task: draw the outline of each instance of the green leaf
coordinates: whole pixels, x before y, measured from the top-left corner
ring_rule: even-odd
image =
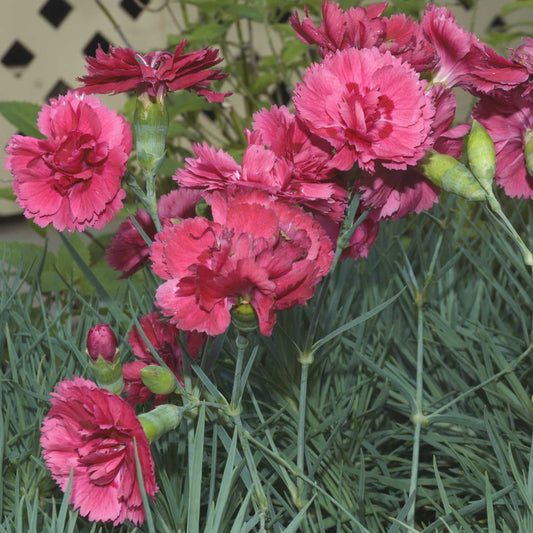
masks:
[[[0,198],[15,201],[16,197],[13,191],[12,187],[2,187],[4,188],[0,188]]]
[[[37,127],[38,112],[42,109],[39,105],[27,102],[12,102],[4,101],[0,103],[0,113],[24,135],[39,138],[44,138]]]
[[[237,4],[228,6],[224,11],[237,16],[237,18],[242,19],[249,19],[260,23],[264,21],[264,17],[262,11],[253,6]]]

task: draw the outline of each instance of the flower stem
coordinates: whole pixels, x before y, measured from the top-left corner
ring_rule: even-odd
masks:
[[[490,210],[489,212],[495,217],[495,221],[508,233],[518,246],[524,262],[528,267],[533,267],[533,254],[525,244],[503,211],[498,201],[493,197],[488,203]]]
[[[424,324],[423,301],[418,300],[417,305],[418,309],[417,318],[417,353],[416,376],[416,387],[415,398],[416,412],[412,416],[412,420],[414,424],[414,431],[409,494],[409,498],[413,499],[407,515],[407,524],[414,528],[416,503],[416,494],[418,482],[418,476],[421,426],[426,419],[422,411],[423,381],[423,328]]]
[[[242,393],[241,378],[244,356],[249,343],[247,337],[238,332],[236,337],[237,353],[235,372],[231,400],[229,408],[230,412],[229,414],[240,414],[241,410],[241,401]]]
[[[313,354],[310,352],[302,354],[299,359],[301,366],[300,389],[299,403],[298,422],[297,447],[297,468],[303,475],[305,463],[305,424],[306,420],[307,392],[308,378],[309,368],[313,361]],[[304,491],[305,487],[303,479],[298,476],[297,483],[297,494],[295,504],[300,510],[305,504]]]

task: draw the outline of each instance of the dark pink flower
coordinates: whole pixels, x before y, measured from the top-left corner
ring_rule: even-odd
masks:
[[[218,50],[207,48],[197,51],[183,53],[186,43],[184,38],[174,52],[158,51],[142,55],[129,48],[109,47],[109,55],[98,47],[95,57],[86,57],[88,74],[77,79],[86,85],[76,90],[82,93],[114,94],[136,90],[138,94],[145,93],[153,97],[164,97],[168,91],[188,90],[193,91],[211,101],[221,102],[229,93],[217,93],[207,88],[212,81],[224,79],[227,75],[221,73],[220,69],[211,69],[223,60],[218,55]]]
[[[139,270],[148,262],[149,252],[149,246],[133,222],[129,219],[120,225],[116,235],[111,241],[106,251],[106,260],[110,266],[123,273],[118,279],[129,277]],[[170,223],[172,219],[181,220],[195,215],[195,206],[201,198],[199,191],[184,189],[175,190],[161,197],[158,203],[158,214],[162,225]],[[133,217],[149,239],[153,240],[156,233],[156,228],[152,219],[145,210],[141,209]]]
[[[309,18],[307,8],[305,17],[301,22],[297,13],[289,19],[299,38],[305,43],[318,45],[320,54],[322,58],[333,52],[347,48],[367,48],[376,47],[382,52],[388,51],[408,63],[418,72],[431,68],[436,60],[433,50],[422,34],[419,23],[402,14],[394,15],[389,18],[381,16],[386,7],[386,2],[370,5],[367,9],[359,6],[342,10],[339,5],[329,1],[323,0],[322,5],[323,22],[317,28]]]
[[[322,0],[322,16],[323,20],[317,28],[309,17],[307,7],[305,10],[306,16],[301,22],[297,12],[289,20],[298,37],[307,44],[318,44],[320,54],[323,58],[330,53],[350,47],[363,48],[368,48],[376,46],[381,42],[384,25],[381,15],[387,6],[386,2],[372,5],[368,8],[360,7],[351,7],[345,11],[341,9],[339,5],[330,1]]]
[[[361,195],[361,202],[364,207],[376,210],[379,219],[387,218],[397,220],[409,213],[419,213],[430,208],[437,202],[440,189],[432,183],[413,165],[404,170],[391,170],[377,164],[374,173],[362,172],[357,182],[357,187]],[[441,85],[430,88],[429,93],[432,98],[436,112],[432,125],[432,137],[435,139],[433,149],[441,153],[445,153],[454,157],[459,157],[462,151],[463,138],[468,133],[469,125],[463,124],[449,129],[453,122],[456,108],[455,94],[451,90]]]
[[[132,136],[130,127],[123,117],[103,106],[97,98],[82,96],[70,92],[44,106],[39,114],[38,129],[48,138],[39,139],[17,135],[12,136],[8,144],[6,168],[14,175],[13,188],[26,217],[34,219],[35,223],[42,227],[52,224],[58,230],[81,231],[87,227],[102,228],[120,210],[125,193],[120,187],[132,145]]]
[[[525,90],[524,94],[529,94],[533,89],[533,38],[529,37],[522,37],[523,44],[513,50],[509,59],[515,63],[525,68],[529,77],[525,84]]]
[[[117,354],[117,340],[115,334],[108,324],[102,324],[95,326],[89,330],[87,338],[87,351],[90,357],[94,361],[96,361],[100,354],[107,362],[112,363],[115,361]]]
[[[513,88],[527,80],[528,74],[524,67],[506,59],[498,54],[484,43],[480,42],[476,36],[460,28],[455,21],[453,14],[444,7],[439,8],[434,5],[428,4],[421,22],[421,27],[426,39],[434,49],[437,59],[433,74],[433,82],[445,84],[448,88],[458,86],[474,94],[485,93],[498,89],[503,90],[508,90]]]
[[[186,158],[185,169],[179,169],[174,177],[182,186],[200,188],[206,191],[225,190],[231,194],[239,189],[260,189],[289,202],[303,206],[310,210],[326,215],[335,220],[342,220],[347,196],[346,190],[334,177],[335,171],[328,166],[331,159],[331,146],[324,140],[311,133],[305,124],[301,121],[285,107],[274,106],[269,110],[264,109],[254,115],[253,131],[247,131],[248,145],[243,156],[242,165],[238,165],[232,157],[221,150],[217,151],[205,144],[193,146],[196,158]]]
[[[203,331],[211,335],[223,333],[230,324],[232,307],[249,303],[257,313],[261,334],[270,335],[275,322],[275,311],[305,303],[314,293],[316,285],[329,269],[333,254],[332,245],[318,222],[299,208],[278,200],[262,191],[257,190],[245,191],[241,190],[231,197],[219,192],[212,193],[211,202],[213,222],[202,218],[188,219],[179,224],[165,227],[156,237],[151,254],[154,272],[167,281],[160,286],[156,294],[156,304],[174,325],[182,329]]]
[[[162,319],[158,313],[154,312],[140,318],[139,323],[144,334],[157,353],[176,377],[181,384],[183,384],[182,350],[176,337],[179,333],[175,326]],[[126,400],[133,406],[146,402],[152,397],[152,393],[142,382],[140,373],[141,369],[148,365],[159,365],[157,359],[153,356],[138,329],[135,325],[128,337],[128,341],[137,359],[123,366],[123,375],[125,384],[124,391],[127,395]],[[186,338],[188,351],[192,357],[196,358],[206,339],[205,335],[193,332],[188,332]],[[154,406],[164,403],[169,396],[163,395],[156,395],[154,399]]]
[[[128,520],[139,525],[146,519],[136,467],[135,448],[136,443],[146,494],[153,499],[157,489],[153,462],[147,438],[133,408],[124,400],[118,396],[98,387],[91,381],[75,376],[72,381],[65,380],[57,384],[56,392],[52,393],[51,408],[43,422],[40,441],[46,465],[63,491],[66,491],[72,468],[73,476],[69,502],[91,521],[112,521],[114,526]]]
[[[533,136],[533,94],[523,95],[518,91],[514,91],[496,98],[489,96],[482,97],[471,115],[485,127],[494,142],[495,146],[497,163],[495,182],[503,188],[508,196],[515,197],[533,198],[533,176],[527,171],[524,150],[526,143],[531,143]]]
[[[313,64],[304,75],[304,82],[298,84],[294,97],[294,104],[298,115],[313,133],[327,140],[337,150],[330,164],[341,170],[349,170],[357,162],[360,168],[373,172],[376,160],[388,169],[404,169],[418,161],[432,144],[431,125],[435,111],[431,98],[425,90],[426,84],[413,69],[388,53],[382,53],[375,48],[363,49],[347,48],[329,55],[320,64]]]

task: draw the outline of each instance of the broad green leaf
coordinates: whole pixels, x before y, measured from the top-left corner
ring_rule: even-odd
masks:
[[[42,109],[39,105],[27,102],[14,102],[2,101],[0,104],[0,113],[24,135],[39,138],[43,138],[44,137],[37,128],[37,124],[38,112]]]

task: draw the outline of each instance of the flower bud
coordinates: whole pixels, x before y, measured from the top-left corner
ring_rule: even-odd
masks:
[[[528,128],[527,128],[526,132],[524,136],[524,153],[526,164],[526,168],[529,175],[533,177],[533,130]]]
[[[478,121],[473,120],[471,131],[467,139],[466,147],[468,160],[468,164],[474,175],[481,183],[488,193],[492,191],[492,184],[496,171],[496,156],[494,144],[486,129]]]
[[[97,360],[99,355],[100,356],[109,363],[113,363],[115,361],[118,354],[117,341],[116,337],[109,325],[105,324],[97,325],[90,329],[87,338],[87,352],[93,362]]]
[[[167,368],[157,365],[147,365],[140,370],[141,379],[143,383],[152,393],[156,394],[167,395],[173,393],[177,387],[177,380],[175,375]]]
[[[134,127],[137,157],[144,175],[147,179],[154,177],[164,160],[165,154],[165,144],[169,126],[169,120],[168,113],[163,101],[157,101],[144,93],[138,96],[137,101],[134,118]]]
[[[97,325],[90,329],[87,338],[87,353],[91,360],[90,366],[98,386],[116,394],[121,394],[123,387],[122,366],[118,358],[117,340],[115,335],[110,326],[106,324]]]
[[[252,305],[248,303],[241,303],[232,307],[230,311],[233,325],[241,332],[248,332],[256,330],[259,324],[257,314]]]
[[[430,181],[444,190],[472,201],[480,201],[489,199],[489,193],[483,188],[481,184],[474,176],[467,167],[451,156],[433,151],[429,151],[418,164],[418,167]]]
[[[107,362],[100,354],[96,361],[91,361],[90,366],[95,380],[99,387],[107,390],[115,394],[119,394],[123,391],[124,384],[122,372],[122,365],[118,358],[114,363]]]
[[[180,410],[178,406],[170,404],[162,404],[147,413],[143,413],[138,416],[138,418],[149,441],[151,443],[158,439],[162,435],[176,428],[181,420]]]

